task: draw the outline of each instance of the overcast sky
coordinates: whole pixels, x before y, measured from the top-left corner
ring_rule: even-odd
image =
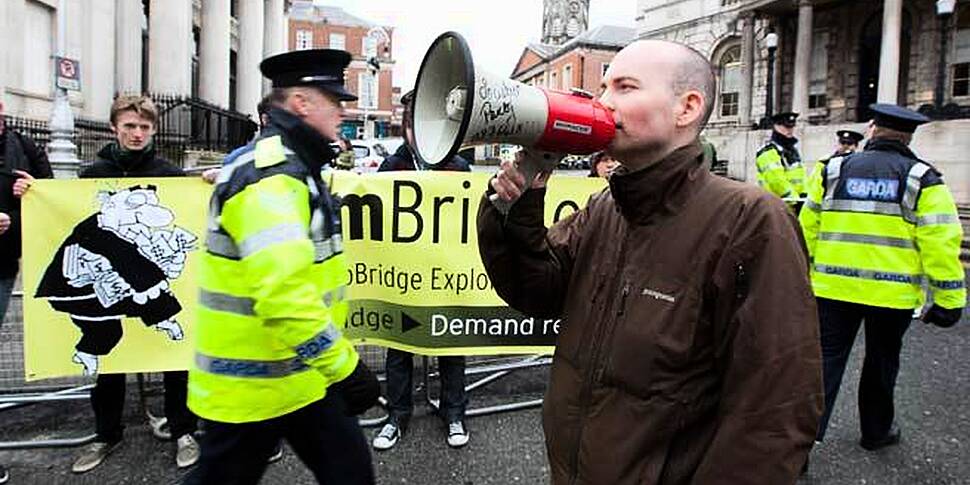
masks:
[[[503,76],[510,75],[527,42],[539,41],[541,36],[542,0],[315,0],[316,4],[340,7],[354,15],[379,24],[393,27],[393,56],[397,63],[393,83],[407,90],[412,87],[424,53],[435,37],[449,30],[457,31],[468,40],[475,58],[476,65]],[[592,0],[590,10],[590,27],[608,24],[635,27],[636,0]]]

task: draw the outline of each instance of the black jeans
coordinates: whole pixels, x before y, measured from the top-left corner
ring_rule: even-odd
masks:
[[[388,348],[386,358],[387,386],[387,395],[389,402],[389,419],[395,421],[401,426],[406,427],[413,411],[413,354],[404,351]],[[461,356],[454,357],[438,357],[441,380],[441,416],[448,422],[464,419],[465,410],[467,406],[467,395],[465,391],[465,358]]]
[[[91,401],[96,421],[97,440],[110,443],[116,443],[122,439],[124,426],[122,422],[126,393],[126,374],[99,374],[94,388],[91,393]],[[195,431],[197,427],[197,417],[186,407],[188,371],[170,371],[163,373],[164,385],[164,407],[173,439]]]
[[[890,430],[894,419],[894,390],[898,373],[901,348],[904,335],[912,321],[913,309],[902,310],[870,306],[821,298],[817,298],[823,359],[823,377],[825,392],[825,409],[818,428],[817,440],[821,441],[824,437],[845,369],[856,335],[863,321],[865,322],[865,355],[859,387],[858,404],[862,439],[877,440],[885,437]]]
[[[201,458],[195,470],[186,477],[184,485],[232,485],[257,484],[265,471],[268,457],[272,454],[280,439],[285,438],[301,461],[312,471],[318,483],[330,485],[370,485],[376,483],[369,449],[356,418],[345,416],[343,401],[329,393],[325,398],[288,414],[270,420],[236,424],[206,421],[201,446]]]

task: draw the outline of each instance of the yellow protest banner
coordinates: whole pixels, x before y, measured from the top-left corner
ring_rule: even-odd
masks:
[[[195,282],[195,256],[203,247],[207,201],[211,187],[198,179],[41,180],[34,184],[22,203],[23,224],[24,350],[27,380],[99,372],[184,370],[192,355],[191,340],[197,289]]]
[[[207,206],[212,187],[194,178],[36,181],[24,201],[24,255],[25,375],[30,380],[98,372],[126,372],[186,369],[192,355],[192,335],[197,297],[195,274],[196,255],[204,249]],[[478,208],[490,176],[482,173],[430,172],[403,172],[357,175],[346,172],[327,172],[324,179],[341,199],[342,232],[348,260],[347,281],[351,309],[344,331],[355,342],[393,347],[429,355],[455,355],[551,352],[560,322],[529,317],[507,307],[494,291],[478,255],[476,223]],[[546,221],[548,225],[580,209],[590,195],[603,189],[603,180],[574,177],[552,177],[546,199]]]

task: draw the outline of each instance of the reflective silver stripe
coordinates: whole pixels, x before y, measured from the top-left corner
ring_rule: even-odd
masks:
[[[893,247],[915,249],[914,243],[909,239],[861,234],[834,232],[823,232],[819,234],[819,239],[828,241],[847,242],[877,245]]]
[[[329,259],[335,255],[342,253],[342,237],[338,234],[334,234],[331,238],[320,241],[314,241],[315,257],[315,263],[320,263]]]
[[[230,236],[213,230],[208,230],[206,238],[206,249],[210,253],[232,259],[240,259],[240,253],[238,248]]]
[[[854,268],[817,264],[813,266],[816,272],[832,275],[879,281],[900,283],[918,285],[922,283],[923,279],[923,275],[916,275],[888,272],[867,270]]]
[[[945,290],[956,290],[964,288],[965,284],[964,280],[939,280],[929,279],[930,285],[938,289]]]
[[[339,331],[331,323],[321,332],[304,342],[294,348],[297,356],[304,360],[314,359],[331,348],[341,335]]]
[[[921,189],[921,177],[931,168],[923,163],[916,163],[911,168],[907,177],[906,188],[902,200],[902,204],[905,209],[909,211],[915,210],[918,196]]]
[[[199,298],[199,304],[213,310],[226,312],[246,316],[255,316],[254,306],[254,302],[251,298],[233,296],[222,293],[212,292],[204,289],[200,289]]]
[[[917,219],[917,225],[921,226],[943,224],[959,224],[960,222],[957,214],[932,214],[930,215],[919,216]]]
[[[843,157],[836,157],[829,160],[829,161],[826,165],[826,170],[825,172],[827,181],[826,184],[826,189],[824,199],[830,200],[834,198],[835,189],[840,177],[841,167],[843,161]]]
[[[760,171],[765,172],[782,169],[784,168],[781,164],[776,162],[761,168]]]
[[[806,200],[803,207],[805,207],[815,212],[821,212],[823,207],[819,204],[811,200]]]
[[[277,244],[291,241],[308,239],[308,235],[305,228],[301,224],[295,223],[288,223],[275,226],[259,231],[243,240],[240,245],[240,254],[244,258],[270,246]]]
[[[236,377],[259,378],[279,378],[306,371],[310,369],[300,358],[296,357],[284,360],[268,361],[233,359],[215,357],[196,352],[195,363],[200,370],[213,374],[224,375]]]
[[[346,288],[345,286],[341,286],[323,294],[323,298],[324,304],[329,307],[331,306],[336,302],[345,300]]]
[[[902,216],[902,210],[899,204],[894,203],[868,200],[825,199],[822,204],[822,209],[825,210],[851,212],[867,213],[898,216]]]

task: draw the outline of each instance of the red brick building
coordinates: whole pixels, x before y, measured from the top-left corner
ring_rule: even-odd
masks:
[[[398,126],[400,121],[395,119],[395,112],[392,77],[394,61],[392,57],[392,40],[393,28],[379,25],[352,15],[338,7],[318,6],[307,0],[295,0],[290,8],[288,45],[290,50],[325,48],[346,50],[352,54],[353,59],[346,72],[345,83],[348,89],[359,97],[358,101],[346,103],[348,119],[344,125],[344,133],[349,139],[391,136],[395,120]]]
[[[582,33],[560,46],[540,43],[530,43],[523,51],[511,77],[527,84],[565,91],[576,88],[595,93],[598,91],[603,75],[617,52],[635,39],[636,34],[635,29],[616,26],[601,26]]]

